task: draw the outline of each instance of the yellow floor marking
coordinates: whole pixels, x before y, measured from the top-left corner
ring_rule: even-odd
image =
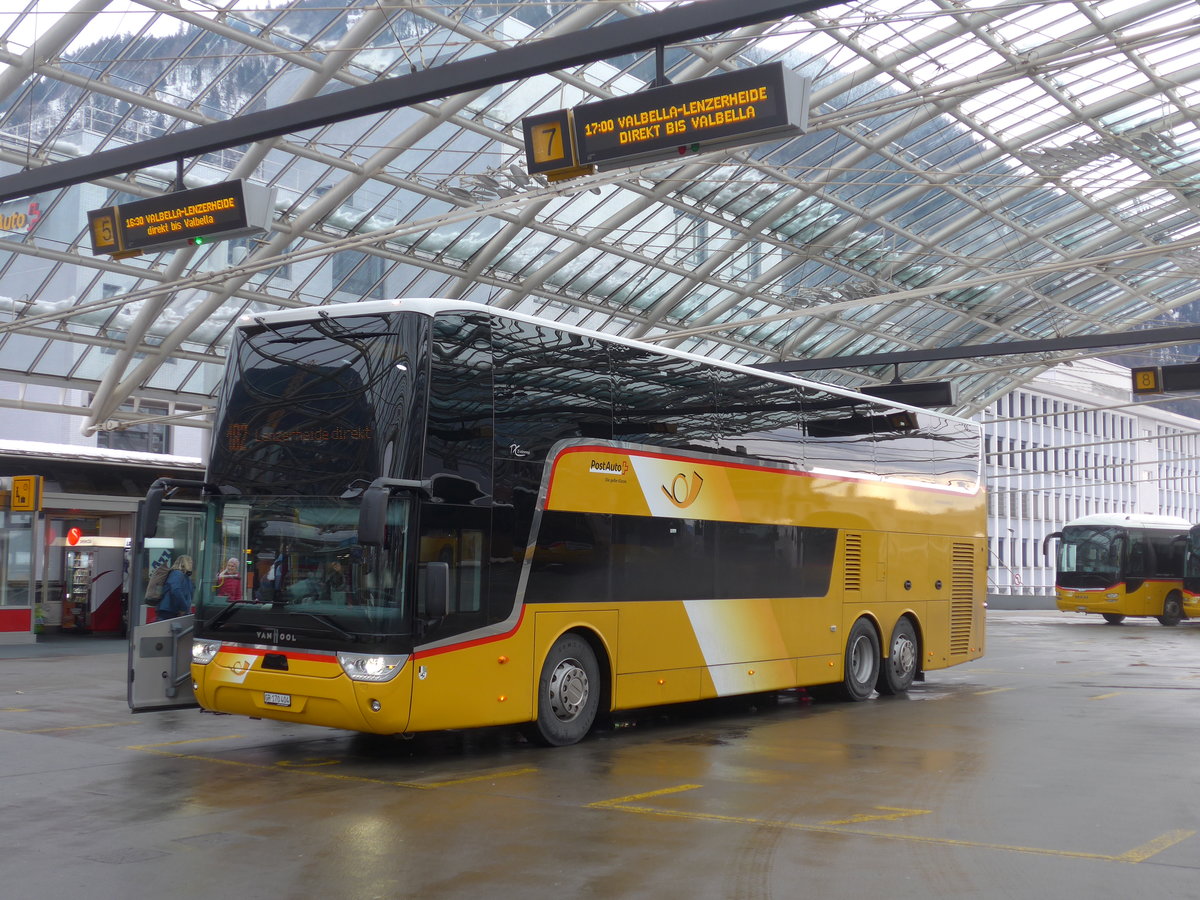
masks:
[[[693,790],[699,789],[702,785],[687,784],[679,786],[652,791],[604,801],[599,801],[589,804],[589,807],[602,808],[614,807],[629,802]]]
[[[147,745],[128,748],[172,759],[187,760],[262,771],[280,771],[279,764],[256,763],[202,755],[177,753],[162,749],[157,749],[155,745]],[[291,768],[287,769],[290,774],[336,780],[376,784],[425,790],[430,789],[422,784],[340,774],[321,769],[303,768]],[[191,743],[190,741],[181,741],[180,744]]]
[[[1196,831],[1186,830],[1175,830],[1164,834],[1153,840],[1118,857],[1118,860],[1134,863],[1142,862],[1173,846],[1178,844],[1194,835]]]
[[[628,802],[696,789],[700,785],[684,785],[676,787],[588,804],[590,808],[610,809],[661,818],[762,826],[814,833],[853,835],[922,844],[998,851],[1065,858],[1132,863],[1139,863],[1195,835],[1195,831],[1181,830],[1169,832],[1146,844],[1120,855],[1094,853],[904,834],[849,827],[830,823],[811,824],[738,816],[733,816],[640,806],[624,805]]]
[[[307,768],[323,766],[337,765],[341,764],[342,760],[335,758],[308,758],[299,760],[282,760],[275,764],[285,768]]]
[[[1107,699],[1121,695],[1121,694],[1125,692],[1119,691],[1107,693],[1087,698],[1090,700],[1100,700]]]
[[[526,768],[498,772],[443,781],[424,783],[425,787],[432,789],[487,781],[497,778],[511,777],[537,773],[539,769],[530,767]]]
[[[0,712],[28,712],[32,711],[32,708],[0,708]]]
[[[819,824],[826,826],[857,824],[870,821],[895,820],[917,816],[931,814],[931,810],[901,808],[893,807],[878,806],[874,809],[884,810],[884,814],[859,814],[845,819],[825,821]]]
[[[239,739],[244,736],[236,735],[219,736],[215,737],[190,739],[152,744],[130,746],[126,749],[153,751],[159,748],[176,746],[199,743]]]
[[[269,770],[283,768],[292,773],[336,780],[375,784],[423,790],[431,790],[461,784],[534,773],[540,770],[533,768],[525,768],[438,782],[413,782],[381,779],[335,773],[325,770],[326,766],[339,764],[340,760],[327,758],[296,761],[282,761],[271,764],[247,762],[193,754],[176,753],[166,748],[183,745],[241,738],[241,734],[218,737],[194,739],[144,745],[134,745],[127,748],[174,759],[184,759],[259,770]]]
[[[1013,690],[1013,687],[1002,687],[973,692],[977,696],[981,696],[989,694],[993,694]]]
[[[28,734],[38,734],[95,728],[114,727],[119,727],[127,723],[95,723],[95,724],[71,726],[62,726],[50,728],[27,730],[22,733]]]

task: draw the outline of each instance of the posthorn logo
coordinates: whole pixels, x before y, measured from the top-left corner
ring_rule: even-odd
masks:
[[[691,506],[697,499],[703,486],[704,480],[701,475],[693,470],[691,479],[683,472],[674,476],[669,487],[661,484],[661,489],[670,502],[675,506],[682,509]]]

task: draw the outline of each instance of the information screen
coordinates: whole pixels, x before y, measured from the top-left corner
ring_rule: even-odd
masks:
[[[781,63],[774,63],[578,106],[573,109],[573,124],[578,164],[585,165],[623,160],[665,158],[685,153],[800,133],[806,127],[809,83]]]
[[[255,223],[258,213],[248,213],[245,186],[243,180],[235,180],[88,212],[93,254],[130,254],[148,250],[160,250],[263,231],[262,223]]]

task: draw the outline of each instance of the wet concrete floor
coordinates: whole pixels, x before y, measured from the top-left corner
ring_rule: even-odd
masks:
[[[798,695],[629,717],[575,747],[547,750],[524,744],[510,730],[430,735],[405,741],[184,711],[130,715],[125,704],[123,643],[96,637],[0,649],[0,896],[16,898],[273,898],[652,898],[764,900],[771,898],[1200,898],[1200,622],[1167,629],[1152,620],[1111,627],[1091,618],[1056,612],[991,611],[986,658],[931,675],[906,698],[875,698],[863,703],[811,702]]]

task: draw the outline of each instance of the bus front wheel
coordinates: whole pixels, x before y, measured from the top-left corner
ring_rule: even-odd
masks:
[[[880,649],[878,637],[872,624],[866,619],[859,619],[852,628],[846,644],[842,692],[848,700],[858,701],[867,699],[874,690],[880,674]]]
[[[891,695],[902,694],[908,690],[916,677],[920,656],[920,650],[914,627],[910,619],[901,617],[893,630],[889,648],[889,656],[882,661],[875,688],[882,694]]]
[[[584,738],[589,731],[596,717],[600,698],[600,679],[598,662],[590,645],[578,635],[570,634],[560,637],[554,644],[544,662],[538,684],[537,717],[530,735],[538,742],[548,746],[564,746],[576,743]]]
[[[1103,613],[1102,616],[1106,623],[1110,625],[1119,625],[1125,620],[1126,616],[1122,614],[1110,613]]]
[[[1180,595],[1176,593],[1170,593],[1164,602],[1163,614],[1157,617],[1158,621],[1164,626],[1176,626],[1183,620],[1183,609]]]

